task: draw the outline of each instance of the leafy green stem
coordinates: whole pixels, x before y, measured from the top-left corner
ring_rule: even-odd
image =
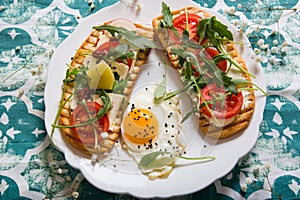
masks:
[[[62,109],[66,103],[73,95],[73,94],[68,97],[64,103],[62,102],[64,98],[64,96],[66,89],[67,82],[65,81],[63,83],[63,88],[61,98],[61,100],[58,111],[57,111],[53,124],[52,124],[52,129],[50,135],[51,139],[53,136],[53,134],[56,127],[54,126],[53,125],[56,125]],[[65,80],[68,79],[69,75],[70,77],[70,72],[69,70],[71,69],[67,69],[66,71]]]
[[[187,84],[183,87],[175,91],[170,92],[165,95],[164,100],[166,100],[170,99],[175,96],[189,89],[193,83],[191,83],[191,82]]]
[[[268,96],[267,92],[263,90],[260,86],[252,82],[248,81],[244,79],[232,79],[232,80],[235,84],[239,86],[240,90],[244,85],[246,87],[250,85],[254,85],[259,91],[263,93],[263,95]],[[250,89],[252,88],[247,88]]]
[[[175,154],[170,152],[161,151],[157,151],[155,152],[154,152],[144,155],[138,164],[141,167],[146,167],[154,162],[156,158],[160,155],[164,155],[168,154],[168,155],[183,159],[188,160],[196,160],[203,161],[207,162],[215,160],[216,158],[215,156],[211,156],[193,157],[187,157],[180,155]]]

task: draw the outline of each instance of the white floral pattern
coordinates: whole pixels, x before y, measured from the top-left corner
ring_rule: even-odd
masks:
[[[95,197],[113,199],[136,199],[126,194],[112,194],[99,190],[84,180],[81,173],[67,164],[62,154],[51,146],[49,139],[46,135],[43,118],[44,110],[44,103],[43,92],[46,79],[47,67],[52,54],[62,41],[71,34],[82,18],[86,17],[118,1],[116,0],[96,0],[92,1],[84,0],[30,0],[26,1],[16,0],[2,0],[0,4],[0,176],[0,199],[49,199],[53,197],[91,199]],[[261,63],[266,77],[268,93],[267,102],[264,112],[264,117],[260,127],[260,135],[253,149],[249,153],[239,160],[236,166],[225,176],[217,180],[206,188],[196,193],[172,198],[173,199],[198,199],[209,194],[212,199],[294,199],[300,198],[300,128],[300,90],[299,79],[300,67],[299,10],[293,10],[300,4],[299,0],[279,0],[273,1],[239,0],[210,1],[193,0],[200,5],[211,8],[220,12],[233,24],[247,35],[254,50],[256,60]]]

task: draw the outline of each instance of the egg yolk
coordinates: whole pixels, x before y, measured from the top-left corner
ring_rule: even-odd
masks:
[[[156,117],[149,109],[141,108],[133,108],[124,118],[123,122],[124,128],[124,134],[127,139],[136,144],[145,144],[152,141],[152,140],[158,133],[158,121]]]

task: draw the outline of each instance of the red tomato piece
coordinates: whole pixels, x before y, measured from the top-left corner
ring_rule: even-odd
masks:
[[[96,129],[98,137],[98,141],[102,139],[101,135],[100,134],[104,132],[107,132],[109,128],[109,120],[107,115],[105,115],[99,119],[92,124],[93,123],[83,126],[82,126],[71,128],[74,134],[75,139],[76,139],[84,144],[94,144],[95,142],[95,137],[94,133],[95,129]],[[95,118],[97,114],[102,107],[102,105],[101,105],[96,102],[86,102],[86,105],[87,109],[82,105],[78,105],[73,112],[72,116],[71,117],[71,125],[74,125],[83,123],[89,120],[91,118],[89,117]]]
[[[232,117],[240,112],[241,109],[243,104],[243,97],[241,92],[237,92],[239,93],[237,95],[233,94],[229,95],[226,96],[224,101],[223,103],[221,99],[220,101],[222,95],[225,95],[225,91],[223,87],[218,87],[216,83],[212,83],[203,88],[201,92],[202,96],[208,104],[210,111],[205,105],[200,108],[203,113],[210,117],[212,117],[212,115],[211,111],[212,111],[214,116],[218,119],[226,119]],[[200,98],[200,104],[204,103],[203,102],[202,98]]]
[[[126,63],[122,60],[117,60],[117,62],[121,63],[125,63],[127,66],[128,64],[129,70],[131,66],[133,61],[131,58],[126,58]]]
[[[205,49],[207,53],[211,56],[212,59],[217,55],[221,53],[214,47],[208,47]],[[225,71],[226,71],[227,67],[227,61],[225,60],[221,60],[217,65],[220,70]]]
[[[195,40],[197,43],[199,40],[199,36],[198,36],[196,31],[199,20],[201,17],[195,14],[190,13],[190,14],[183,13],[175,18],[174,18],[173,22],[173,26],[176,28],[180,35],[181,34],[182,34],[184,30],[188,30],[189,34],[191,40]],[[187,17],[188,19],[185,18]]]

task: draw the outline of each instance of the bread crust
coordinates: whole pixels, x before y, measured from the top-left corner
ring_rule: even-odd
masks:
[[[202,133],[207,136],[213,138],[227,138],[234,135],[243,130],[247,128],[251,121],[254,112],[255,106],[255,95],[253,90],[249,90],[249,95],[247,95],[247,106],[245,107],[236,115],[234,120],[226,126],[218,127],[212,122],[210,118],[205,116],[203,113],[199,112],[199,126]],[[163,49],[166,50],[167,55],[172,66],[181,74],[182,70],[179,69],[179,57],[171,53],[171,48],[177,47],[175,46],[177,45],[168,41],[168,31],[159,27],[159,22],[163,19],[163,15],[153,18],[152,23],[155,34],[155,39],[159,41]],[[224,46],[228,54],[243,68],[248,71],[247,67],[245,62],[235,47],[233,42],[226,42]],[[180,14],[185,12],[198,14],[200,17],[207,18],[212,17],[209,13],[199,8],[191,6],[188,7],[177,10],[170,11],[172,12],[174,18]],[[241,74],[246,80],[251,81],[250,75],[246,74]],[[198,104],[198,99],[194,98],[194,103]],[[251,83],[248,87],[252,87]]]
[[[124,102],[119,109],[118,113],[116,117],[109,128],[107,132],[107,137],[102,139],[97,143],[99,144],[96,149],[93,144],[85,144],[81,141],[76,138],[71,128],[61,128],[61,132],[65,140],[74,147],[82,152],[87,154],[102,153],[106,152],[112,149],[120,134],[121,128],[120,129],[122,114],[125,108],[126,100],[128,100],[135,83],[144,63],[145,63],[150,52],[150,48],[145,50],[141,50],[137,52],[136,60],[135,65],[131,67],[128,73],[128,80],[127,85],[123,92],[124,98]],[[73,69],[80,68],[85,60],[87,54],[82,52],[86,52],[90,53],[96,50],[99,36],[101,31],[93,29],[90,35],[86,38],[77,51],[70,63],[70,68]],[[67,126],[71,124],[71,120],[72,110],[70,104],[70,97],[73,93],[74,89],[74,85],[71,83],[67,83],[66,86],[62,101],[63,108],[62,109],[59,116],[59,124],[63,126]],[[139,24],[135,24],[136,28],[138,34],[150,38],[148,39],[153,39],[153,33],[152,28],[144,26]]]

